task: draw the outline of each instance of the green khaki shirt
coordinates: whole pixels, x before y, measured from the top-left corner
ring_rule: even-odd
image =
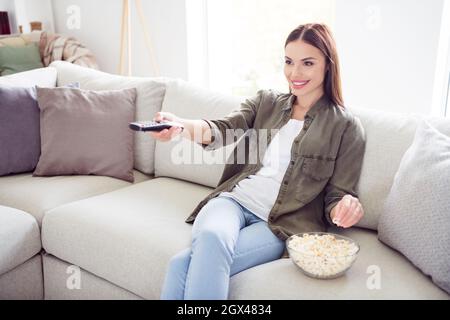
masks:
[[[365,146],[365,133],[359,119],[351,114],[348,110],[334,104],[324,94],[310,109],[305,115],[304,125],[292,144],[291,153],[291,160],[284,176],[274,205],[268,216],[268,226],[278,238],[285,240],[291,235],[303,232],[324,231],[331,224],[330,211],[347,193],[357,198],[356,186],[360,176]],[[262,140],[257,133],[257,144],[249,142],[250,137],[255,136],[255,132],[268,132],[263,146],[268,146],[274,133],[272,129],[279,129],[287,123],[291,117],[296,96],[289,94],[284,94],[271,90],[260,90],[254,98],[248,99],[223,119],[206,120],[212,129],[211,143],[201,146],[206,150],[214,150],[234,142],[232,132],[237,129],[244,133],[237,141],[233,152],[227,162],[218,185],[211,193],[198,204],[186,221],[192,223],[200,210],[207,202],[223,191],[230,191],[240,181],[257,172],[262,166],[263,153],[258,148]],[[245,151],[245,161],[241,160],[243,152],[238,153],[238,148]]]

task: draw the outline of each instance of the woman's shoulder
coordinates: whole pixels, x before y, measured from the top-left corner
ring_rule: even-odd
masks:
[[[346,129],[345,131],[364,136],[364,131],[365,131],[361,121],[358,116],[355,115],[348,107],[344,107],[335,105],[335,109],[334,107],[336,113],[340,119],[341,123],[343,124]]]
[[[330,100],[329,99],[329,104],[330,108],[329,109],[340,121],[344,121],[350,125],[350,124],[354,123],[357,118],[351,111],[348,107],[339,105],[334,103]]]

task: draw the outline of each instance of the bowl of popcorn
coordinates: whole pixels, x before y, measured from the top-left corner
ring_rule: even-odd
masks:
[[[303,273],[311,277],[321,279],[331,279],[336,278],[342,275],[351,267],[355,260],[360,249],[358,244],[354,240],[337,234],[320,232],[310,232],[297,234],[290,237],[286,240],[286,246],[292,261],[300,268]]]

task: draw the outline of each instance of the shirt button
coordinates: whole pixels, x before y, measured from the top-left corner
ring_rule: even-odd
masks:
[[[288,184],[288,181],[284,181],[283,184],[286,185]]]
[[[291,160],[290,164],[293,165],[295,164],[295,161],[293,160]]]
[[[274,221],[274,217],[272,216],[270,216],[269,219],[270,222],[273,222]]]
[[[283,202],[281,200],[277,200],[277,204],[279,204],[279,205]]]

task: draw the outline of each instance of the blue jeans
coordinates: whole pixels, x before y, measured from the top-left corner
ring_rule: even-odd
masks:
[[[182,300],[203,299],[220,300],[228,298],[229,284],[231,276],[251,267],[278,259],[282,256],[286,244],[274,235],[268,227],[267,223],[242,206],[232,198],[219,196],[211,199],[203,206],[195,220],[192,230],[192,246],[182,251],[171,258],[161,294],[161,299]]]

